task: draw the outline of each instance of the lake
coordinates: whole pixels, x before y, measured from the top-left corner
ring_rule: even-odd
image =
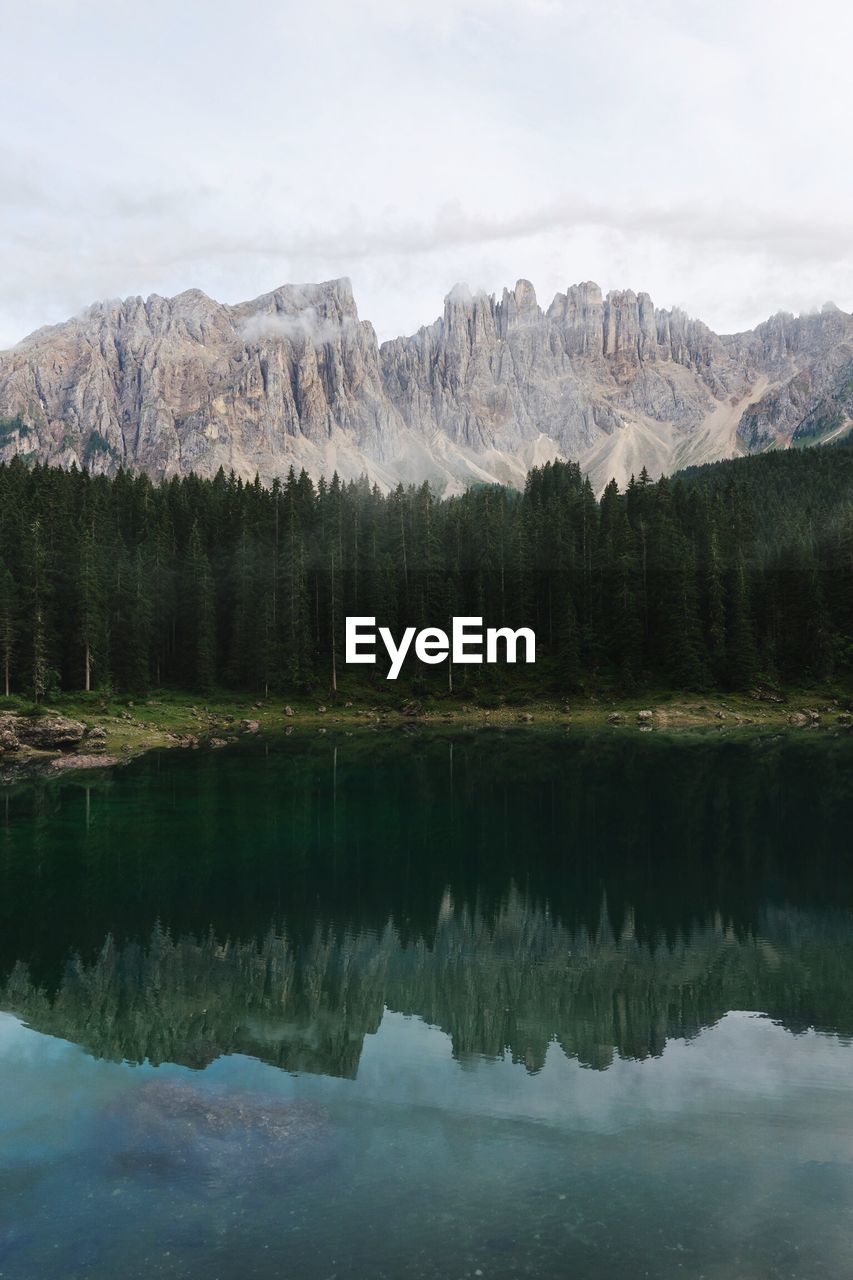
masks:
[[[775,739],[711,733],[678,739],[627,729],[589,736],[523,731],[310,734],[211,750],[155,752],[111,772],[16,779],[0,790],[0,1276],[17,1280],[82,1277],[293,1277],[297,1280],[468,1277],[810,1279],[848,1274],[853,1235],[853,739],[818,730]]]

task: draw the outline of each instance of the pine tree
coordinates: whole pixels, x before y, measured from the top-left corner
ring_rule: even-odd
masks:
[[[152,630],[152,609],[149,565],[145,546],[138,546],[133,560],[131,582],[132,599],[131,603],[132,639],[129,647],[127,663],[129,687],[137,692],[143,693],[147,691],[150,683],[150,650]]]
[[[571,595],[567,592],[562,602],[560,628],[558,642],[559,667],[561,684],[569,691],[573,691],[580,687],[581,681],[580,642],[577,612]]]
[[[727,618],[726,647],[728,658],[728,679],[732,688],[747,690],[755,683],[758,672],[758,662],[753,621],[751,617],[746,569],[743,556],[739,555],[733,567],[729,584]]]
[[[35,702],[41,701],[47,691],[49,677],[48,656],[48,620],[47,616],[49,593],[47,558],[41,521],[36,517],[29,529],[27,565],[29,630],[30,670],[31,688]]]
[[[258,626],[258,613],[256,592],[255,549],[249,531],[243,521],[233,555],[232,585],[230,611],[230,659],[228,665],[229,682],[239,687],[250,688],[256,683],[260,664],[260,646],[261,636]]]
[[[653,483],[645,472],[621,494],[612,482],[598,501],[577,464],[554,462],[531,471],[522,494],[484,485],[440,501],[426,487],[399,487],[386,497],[366,482],[314,484],[304,472],[268,489],[220,473],[210,482],[189,475],[159,484],[121,472],[112,479],[14,461],[0,469],[0,692],[30,688],[38,700],[54,687],[140,689],[151,679],[178,687],[303,688],[318,680],[342,682],[342,619],[353,612],[373,615],[397,633],[408,624],[449,626],[452,615],[480,614],[488,625],[531,626],[547,659],[527,679],[631,686],[643,678],[691,688],[706,681],[746,688],[757,678],[846,678],[853,674],[853,448],[836,446],[739,460]],[[468,680],[498,688],[507,675],[499,669],[455,672],[447,663],[447,686]],[[418,676],[438,688],[445,672]]]
[[[310,508],[304,485],[298,482],[291,471],[284,489],[284,502],[278,591],[281,658],[280,665],[285,687],[293,689],[303,683],[308,673],[310,649],[310,627],[307,592],[307,581],[302,523],[303,515]]]
[[[15,583],[9,570],[0,561],[0,664],[2,664],[4,694],[7,699],[11,694],[11,671],[13,655],[15,651],[17,634],[16,597]]]
[[[726,668],[726,616],[724,574],[716,530],[710,529],[704,576],[707,646],[711,672],[716,681],[724,679]]]
[[[103,577],[103,562],[96,543],[92,523],[86,523],[82,531],[77,553],[74,591],[77,619],[78,639],[82,646],[83,670],[83,689],[89,693],[93,686],[93,673],[105,662],[106,650],[106,616]]]
[[[202,543],[197,519],[191,528],[185,571],[185,595],[187,603],[186,619],[188,636],[189,677],[192,687],[207,693],[214,687],[216,678],[215,655],[216,650],[214,585],[209,560]]]

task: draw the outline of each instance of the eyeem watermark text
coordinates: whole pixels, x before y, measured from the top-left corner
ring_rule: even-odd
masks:
[[[442,628],[426,627],[419,631],[413,626],[405,629],[398,644],[388,627],[376,627],[376,617],[355,616],[345,618],[345,663],[350,664],[376,664],[378,641],[383,645],[391,664],[386,678],[398,679],[404,661],[412,648],[416,659],[426,664],[434,665],[450,659],[453,664],[516,663],[520,647],[524,655],[521,660],[529,664],[535,663],[536,640],[533,630],[523,627],[516,630],[506,627],[483,629],[483,618],[470,616],[453,617],[450,637]]]

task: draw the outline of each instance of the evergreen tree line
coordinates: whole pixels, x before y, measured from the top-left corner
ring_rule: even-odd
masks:
[[[343,670],[344,618],[371,614],[398,635],[405,625],[449,627],[452,615],[481,615],[486,626],[533,627],[538,642],[535,668],[423,666],[410,657],[402,674],[413,685],[497,688],[524,675],[530,689],[562,691],[596,687],[747,688],[760,679],[791,683],[842,676],[853,668],[853,448],[837,446],[765,455],[707,467],[653,483],[644,471],[621,492],[612,481],[598,500],[577,464],[556,462],[530,471],[523,494],[497,487],[475,487],[461,496],[438,500],[425,483],[383,494],[366,482],[313,482],[304,472],[267,487],[220,473],[210,481],[192,476],[160,483],[121,471],[113,479],[14,461],[0,467],[0,693],[41,697],[59,690],[176,688],[203,691],[224,687],[261,693],[336,688]],[[361,679],[385,680],[382,664],[352,670]]]

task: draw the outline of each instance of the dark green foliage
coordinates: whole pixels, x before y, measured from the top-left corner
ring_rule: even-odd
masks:
[[[24,440],[30,433],[30,429],[19,416],[11,419],[6,419],[0,418],[0,447],[9,442],[16,434],[19,440]]]
[[[216,676],[216,653],[215,586],[209,559],[204,549],[197,519],[192,524],[184,567],[183,624],[184,679],[188,686],[206,691],[214,687]],[[232,650],[236,650],[241,640],[238,632],[238,639],[232,642]]]
[[[799,424],[794,432],[792,441],[795,445],[810,444],[835,433],[841,435],[850,430],[850,419],[853,414],[853,361],[840,370],[835,380],[835,385],[831,393],[820,400]]]
[[[793,438],[795,442],[805,441],[809,442],[822,436],[829,434],[842,426],[845,421],[845,414],[840,409],[823,407],[803,421],[795,430]]]
[[[84,463],[88,466],[92,461],[100,455],[117,458],[118,454],[114,447],[96,430],[91,432],[85,444],[83,456]]]
[[[0,667],[2,667],[2,684],[4,696],[9,697],[11,690],[11,668],[16,639],[16,620],[17,616],[15,582],[9,570],[0,561]]]
[[[106,658],[108,650],[107,635],[107,612],[105,587],[106,565],[102,556],[91,524],[85,524],[80,534],[71,566],[72,586],[71,608],[77,620],[77,642],[82,649],[83,687],[88,691],[98,679],[99,673],[107,669]]]
[[[120,471],[113,479],[13,462],[0,468],[0,690],[41,698],[53,688],[109,687],[134,693],[159,685],[204,690],[222,685],[255,693],[333,688],[344,672],[344,618],[352,614],[374,616],[397,635],[405,625],[449,627],[452,615],[481,615],[486,626],[533,627],[538,638],[536,668],[422,667],[409,659],[402,675],[425,692],[476,687],[488,699],[522,677],[530,694],[597,687],[748,688],[760,679],[793,682],[839,676],[853,671],[853,447],[840,445],[716,464],[652,484],[645,471],[622,495],[612,482],[598,502],[576,463],[553,463],[530,472],[524,493],[483,486],[453,499],[437,500],[425,484],[382,495],[367,483],[319,482],[293,472],[269,489],[219,473],[211,482],[189,477],[160,484]],[[354,668],[349,677],[382,682],[386,669]]]

